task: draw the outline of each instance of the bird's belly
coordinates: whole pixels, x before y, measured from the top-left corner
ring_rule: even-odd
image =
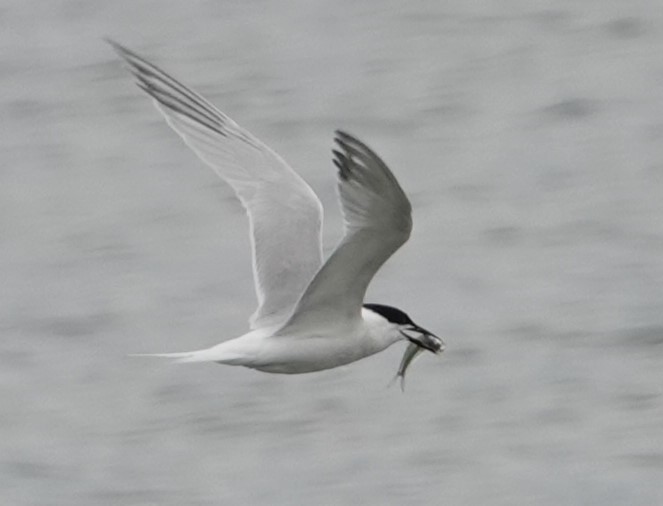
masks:
[[[359,360],[380,351],[385,348],[376,346],[371,342],[366,342],[355,337],[351,338],[337,337],[320,337],[292,338],[285,336],[278,336],[269,339],[263,346],[260,353],[250,367],[264,372],[290,374],[313,372],[333,368]]]

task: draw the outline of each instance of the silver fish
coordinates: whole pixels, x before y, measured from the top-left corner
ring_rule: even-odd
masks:
[[[404,393],[405,381],[405,374],[409,366],[418,355],[426,349],[412,342],[410,342],[407,347],[404,354],[399,367],[398,371],[396,375],[392,381],[392,383],[399,379],[400,379],[400,383],[401,389]]]

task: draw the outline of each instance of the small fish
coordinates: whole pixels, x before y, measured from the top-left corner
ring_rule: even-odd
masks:
[[[392,385],[397,379],[400,379],[400,383],[401,389],[404,393],[405,379],[405,373],[409,366],[418,355],[426,349],[412,342],[410,342],[407,347],[404,354],[399,367],[398,371],[396,375],[392,381]]]

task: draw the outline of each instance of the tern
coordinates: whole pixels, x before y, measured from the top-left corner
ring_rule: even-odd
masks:
[[[230,185],[245,208],[249,221],[254,281],[258,307],[249,319],[250,332],[206,349],[177,353],[140,354],[174,359],[180,362],[209,362],[246,367],[270,373],[297,374],[323,370],[345,365],[377,353],[403,339],[409,343],[397,375],[403,380],[406,368],[417,353],[426,349],[439,355],[446,347],[442,339],[415,323],[404,311],[388,305],[363,303],[369,282],[389,257],[408,240],[412,229],[411,204],[392,172],[376,153],[357,138],[343,131],[336,131],[333,162],[338,170],[338,193],[344,220],[344,237],[328,259],[323,262],[322,245],[322,205],[313,190],[281,157],[200,95],[136,53],[110,40],[112,46],[136,80],[136,84],[148,94],[169,125],[199,157]]]

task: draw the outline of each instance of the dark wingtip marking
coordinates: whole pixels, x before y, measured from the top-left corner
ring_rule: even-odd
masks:
[[[201,96],[181,83],[161,69],[132,51],[109,38],[104,39],[110,44],[123,61],[124,65],[134,77],[138,87],[166,108],[212,130],[222,136],[227,137],[228,133],[224,130],[225,126],[225,119]],[[240,137],[246,142],[253,144],[244,137]]]
[[[340,130],[335,130],[335,136],[334,140],[344,151],[348,151],[348,147],[350,147],[356,141],[354,137]]]
[[[349,160],[349,158],[343,153],[337,150],[333,149],[332,148],[332,152],[335,156],[337,160],[341,163],[346,166],[348,166]]]
[[[347,140],[352,138],[342,130],[334,130],[334,141],[342,151],[336,149],[332,149],[332,153],[334,154],[334,164],[339,170],[339,175],[343,181],[347,181],[350,177],[352,173],[352,162],[351,158],[352,154],[352,149],[347,145]]]
[[[338,160],[334,159],[333,162],[335,166],[339,169],[338,173],[340,178],[343,180],[347,180],[349,176],[349,173],[346,167],[339,162]]]
[[[353,140],[354,138],[355,137],[342,130],[338,129],[336,130],[335,131],[335,135],[338,141],[339,140]]]
[[[339,169],[339,174],[340,178],[344,180],[348,180],[350,176],[351,172],[349,162],[349,160],[346,155],[337,150],[333,149],[332,152],[334,155],[333,162],[335,166]]]
[[[105,36],[101,39],[103,40],[114,48],[118,48],[122,46],[117,42],[111,38],[107,36]]]
[[[335,136],[334,141],[341,150],[331,149],[335,157],[334,164],[339,168],[341,180],[348,181],[355,172],[353,169],[361,167],[356,157],[361,157],[361,151],[355,146],[359,143],[353,136],[341,130],[335,130]]]
[[[115,52],[126,60],[127,56],[136,58],[141,59],[138,55],[114,40],[109,37],[104,37],[103,40],[111,46]]]

